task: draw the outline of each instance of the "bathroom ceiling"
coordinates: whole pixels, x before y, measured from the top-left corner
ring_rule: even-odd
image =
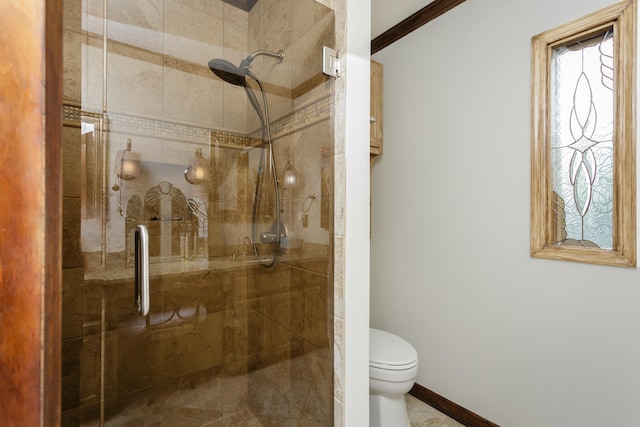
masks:
[[[434,0],[371,0],[371,39],[376,37],[429,4]]]
[[[371,0],[371,37],[372,39],[389,29],[411,15],[435,0]],[[239,8],[248,12],[253,7],[258,0],[223,0],[223,2]]]

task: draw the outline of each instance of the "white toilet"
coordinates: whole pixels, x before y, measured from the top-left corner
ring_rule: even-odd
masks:
[[[410,427],[404,395],[413,387],[418,371],[418,359],[416,350],[405,340],[391,333],[376,329],[370,328],[369,386],[370,406],[370,427]]]

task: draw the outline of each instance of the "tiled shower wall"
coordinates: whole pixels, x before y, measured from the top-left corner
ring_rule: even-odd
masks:
[[[214,388],[200,404],[203,419],[220,419],[246,407],[264,422],[304,418],[325,426],[333,424],[333,319],[334,163],[333,84],[318,72],[320,46],[335,46],[333,14],[318,1],[260,0],[249,14],[217,0],[171,0],[142,2],[65,0],[64,67],[64,97],[68,116],[64,130],[63,425],[74,425],[98,416],[101,402],[107,416],[121,410],[137,396],[147,396],[151,387],[166,387],[165,394],[214,382]],[[210,204],[217,204],[222,196],[216,171],[238,168],[237,209],[211,212],[209,224],[209,256],[223,260],[207,271],[167,274],[152,279],[152,301],[158,301],[155,316],[187,310],[188,321],[163,323],[155,320],[141,321],[132,310],[132,291],[120,247],[107,245],[107,261],[117,272],[99,277],[81,243],[82,222],[81,120],[87,116],[104,118],[106,152],[110,159],[129,137],[141,154],[156,154],[179,143],[190,147],[183,152],[192,153],[194,147],[205,145],[213,166],[208,192]],[[281,65],[262,57],[255,60],[253,72],[262,78],[268,93],[278,171],[291,159],[301,179],[297,187],[283,191],[283,217],[292,235],[303,243],[272,271],[246,265],[244,237],[250,235],[251,164],[243,161],[243,149],[255,142],[258,123],[241,88],[222,83],[205,67],[208,60],[217,56],[237,63],[249,53],[257,49],[285,50],[285,59]],[[107,219],[117,224],[118,194],[107,194]],[[186,165],[190,154],[162,161]],[[122,224],[113,228],[118,241],[124,234]],[[106,188],[112,187],[112,174],[107,174]],[[105,28],[109,37],[106,45],[102,36]]]

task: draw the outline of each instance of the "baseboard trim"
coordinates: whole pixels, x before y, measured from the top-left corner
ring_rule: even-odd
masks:
[[[448,416],[468,427],[500,427],[500,426],[470,411],[440,395],[416,383],[408,393]]]

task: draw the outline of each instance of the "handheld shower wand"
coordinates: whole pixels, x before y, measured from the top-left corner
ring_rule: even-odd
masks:
[[[208,65],[212,72],[224,81],[244,88],[250,102],[257,114],[262,124],[262,149],[255,188],[252,217],[252,235],[254,255],[262,267],[271,268],[275,266],[280,248],[281,238],[286,237],[286,229],[282,223],[281,216],[279,184],[276,170],[270,129],[268,105],[265,91],[261,82],[250,70],[251,64],[256,57],[263,55],[278,59],[278,63],[282,62],[284,55],[284,51],[274,52],[262,50],[257,50],[242,60],[238,67],[224,59],[213,59],[209,61]],[[261,181],[265,172],[265,166],[271,173],[273,180],[273,187],[275,198],[275,220],[269,232],[263,233],[258,238],[257,225],[257,218],[259,211]],[[272,259],[266,259],[261,256],[257,244],[259,240],[263,243],[275,244],[275,251]],[[262,94],[262,108],[253,90],[247,81],[247,76],[256,82]]]

